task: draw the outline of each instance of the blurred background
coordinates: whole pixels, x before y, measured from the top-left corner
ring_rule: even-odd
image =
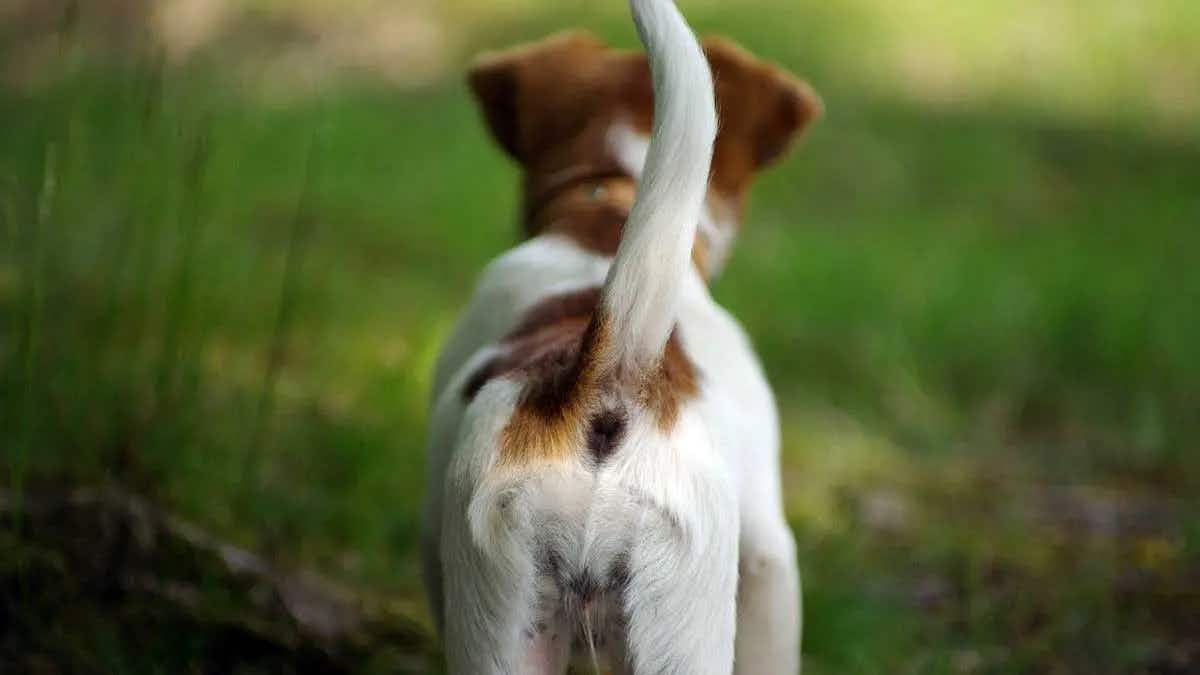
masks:
[[[461,77],[472,54],[582,26],[623,47],[636,44],[625,3],[572,0],[0,0],[0,661],[3,672],[438,672],[415,559],[427,394],[432,363],[483,264],[517,241],[517,172],[488,139]],[[797,151],[756,185],[741,241],[713,293],[748,327],[781,403],[786,496],[805,578],[806,673],[1200,673],[1200,4],[1192,0],[906,0],[681,0],[698,33],[722,33],[811,81],[828,109]]]

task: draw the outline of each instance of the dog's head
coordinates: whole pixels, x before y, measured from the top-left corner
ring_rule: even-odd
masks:
[[[531,232],[538,232],[537,211],[551,194],[570,181],[639,175],[652,122],[653,98],[649,68],[644,54],[613,49],[588,32],[566,32],[523,46],[481,56],[470,69],[469,80],[493,137],[525,172],[525,221]],[[753,174],[781,158],[802,130],[822,113],[821,100],[807,84],[778,67],[759,60],[726,38],[708,38],[702,43],[714,74],[720,126],[715,146],[708,206],[710,217],[710,262],[717,267],[737,227]]]

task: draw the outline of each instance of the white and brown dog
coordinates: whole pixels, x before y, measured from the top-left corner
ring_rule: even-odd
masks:
[[[469,77],[494,137],[525,169],[524,221],[530,238],[489,265],[466,312],[440,358],[435,377],[423,548],[429,600],[445,641],[448,666],[454,674],[562,673],[573,659],[627,673],[796,673],[799,659],[800,593],[794,546],[782,507],[776,407],[760,366],[739,324],[711,299],[706,283],[727,255],[751,175],[780,156],[797,132],[819,114],[820,102],[806,85],[721,39],[700,46],[670,0],[631,0],[635,21],[649,57],[612,50],[588,34],[572,33],[479,59]]]

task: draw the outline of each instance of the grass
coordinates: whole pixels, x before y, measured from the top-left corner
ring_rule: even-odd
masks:
[[[713,290],[751,332],[782,405],[789,510],[800,541],[806,588],[806,661],[809,673],[1185,672],[1196,664],[1200,523],[1200,310],[1200,129],[1129,91],[1139,63],[1175,63],[1180,50],[1171,19],[1192,26],[1192,10],[1161,1],[1141,25],[1153,49],[1122,34],[1080,48],[1116,66],[1103,79],[1051,63],[1052,89],[1016,68],[980,84],[968,75],[990,64],[987,40],[959,64],[973,88],[950,102],[876,77],[905,43],[865,2],[843,2],[826,9],[802,3],[774,25],[715,6],[696,7],[702,29],[725,32],[811,76],[830,109],[796,155],[762,178],[733,261]],[[421,606],[415,550],[427,389],[432,361],[479,269],[515,237],[516,173],[491,145],[455,76],[405,92],[352,80],[300,99],[269,100],[232,89],[212,62],[172,68],[150,63],[81,67],[45,88],[0,92],[0,441],[11,486],[110,481],[132,486],[228,537]],[[464,39],[469,46],[506,44],[562,25],[587,24],[625,45],[633,39],[617,10],[535,9],[499,18],[460,1],[446,11],[481,17]],[[959,55],[980,28],[935,39],[934,48]],[[857,29],[879,38],[865,56],[851,49]],[[812,42],[794,40],[795,25],[813,26]],[[944,20],[917,11],[906,18],[933,26]]]

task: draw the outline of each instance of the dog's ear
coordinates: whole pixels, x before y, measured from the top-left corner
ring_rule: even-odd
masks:
[[[517,156],[517,76],[518,64],[514,55],[507,53],[489,54],[483,55],[475,60],[468,71],[468,82],[481,108],[486,122],[495,140],[511,155]]]
[[[547,142],[546,131],[563,122],[552,118],[556,109],[555,100],[570,96],[580,85],[579,79],[606,49],[599,39],[586,31],[571,31],[554,35],[539,41],[497,52],[485,53],[474,61],[468,71],[468,82],[481,108],[488,126],[496,141],[515,159],[524,162],[536,151],[534,144]]]
[[[745,150],[739,153],[752,170],[762,169],[783,156],[800,133],[824,112],[821,99],[808,84],[777,66],[761,61],[729,39],[709,36],[703,42],[714,76],[724,144],[740,143]]]

